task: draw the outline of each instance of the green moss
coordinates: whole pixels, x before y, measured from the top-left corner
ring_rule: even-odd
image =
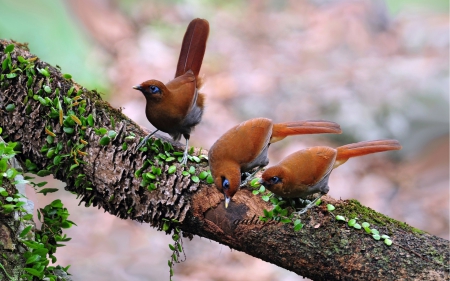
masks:
[[[425,232],[416,228],[412,227],[407,224],[388,217],[371,209],[360,204],[357,200],[352,199],[347,201],[347,203],[339,206],[339,210],[338,213],[350,219],[353,218],[359,218],[359,221],[365,221],[375,226],[383,226],[388,227],[394,226],[409,232],[419,234],[424,234]]]

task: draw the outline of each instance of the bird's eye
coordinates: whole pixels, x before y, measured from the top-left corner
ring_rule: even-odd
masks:
[[[156,93],[160,92],[160,90],[157,86],[151,85],[149,88],[151,93],[155,94]]]
[[[222,187],[225,189],[229,189],[230,185],[229,187],[229,181],[225,178],[224,180],[223,178]]]
[[[281,181],[280,178],[275,176],[276,177],[272,177],[271,180],[272,183],[275,184],[279,183]]]

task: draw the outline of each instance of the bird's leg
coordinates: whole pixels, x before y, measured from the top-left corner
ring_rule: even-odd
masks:
[[[322,194],[320,195],[312,201],[306,206],[297,212],[298,215],[299,213],[299,215],[304,213],[309,209],[315,206],[315,203],[324,195]]]
[[[188,158],[189,140],[189,136],[187,139],[185,135],[186,140],[186,144],[185,149],[183,155],[182,162],[181,160],[181,165],[186,165]]]
[[[158,129],[153,132],[149,134],[137,145],[136,150],[136,151],[147,143],[148,139],[157,132],[159,131]]]
[[[245,186],[248,182],[248,181],[252,179],[254,175],[260,171],[263,167],[258,167],[258,169],[256,169],[256,171],[251,174],[248,175],[244,181],[240,186],[241,187]]]

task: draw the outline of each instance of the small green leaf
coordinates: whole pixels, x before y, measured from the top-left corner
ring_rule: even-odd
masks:
[[[315,204],[317,206],[319,206],[322,202],[322,200],[320,199],[318,199]]]
[[[210,174],[208,172],[204,171],[203,171],[198,175],[199,179],[203,180]]]
[[[170,223],[167,221],[165,221],[163,225],[163,231],[167,231],[169,228],[170,227]]]
[[[356,229],[361,229],[361,225],[357,223],[356,223],[352,226]]]
[[[107,129],[105,128],[98,128],[100,129],[95,129],[95,133],[98,135],[102,136],[106,134],[107,133]],[[89,116],[88,118],[88,123],[89,121]]]
[[[374,234],[372,235],[373,239],[378,240],[380,240],[380,235],[378,234]]]
[[[34,217],[33,216],[32,214],[29,214],[25,215],[21,218],[24,220],[30,220]]]
[[[354,219],[350,219],[348,223],[349,226],[351,227],[355,225],[356,224],[356,220]]]
[[[175,160],[175,158],[173,157],[168,157],[164,160],[167,162],[170,162]]]
[[[67,127],[63,127],[63,131],[68,134],[73,134],[74,132],[74,128]]]
[[[58,155],[54,157],[53,162],[54,165],[59,165],[61,163],[62,159],[62,157]]]
[[[17,74],[15,73],[8,73],[10,74],[6,74],[6,78],[11,79],[15,78],[16,76],[17,78]]]
[[[37,270],[33,268],[24,268],[24,270],[28,272],[30,274],[37,277],[41,279],[40,277],[42,276],[40,275],[44,275],[42,273]]]
[[[154,183],[150,183],[148,187],[148,190],[151,191],[156,190],[156,185]]]
[[[254,190],[253,189],[252,194],[257,195],[259,194],[259,191],[258,190]]]
[[[50,87],[46,85],[45,87],[44,85],[44,91],[48,93],[51,93],[51,88]]]
[[[39,260],[40,260],[41,256],[39,255],[33,255],[26,260],[26,264],[34,263],[35,262]]]
[[[4,50],[4,53],[11,53],[14,49],[15,45],[14,47],[14,44],[9,44],[11,45],[6,46]]]
[[[210,175],[209,174],[206,180],[207,183],[210,184],[214,183],[214,180],[212,176]]]
[[[371,225],[367,222],[364,222],[360,225],[364,228],[367,228]]]
[[[69,171],[71,171],[79,166],[79,164],[74,164],[70,166]]]
[[[201,180],[198,178],[198,176],[193,175],[191,178],[192,181],[196,183],[197,183]]]
[[[197,163],[201,162],[201,159],[196,156],[192,156],[192,160],[193,160]]]
[[[47,170],[40,170],[37,174],[38,176],[43,177],[51,174],[51,172]]]
[[[32,226],[30,226],[32,225],[28,226],[21,232],[19,236],[20,236],[20,238],[26,237],[24,236],[31,230]]]
[[[169,246],[170,250],[175,251],[176,248],[171,244],[167,245]]]
[[[50,77],[50,73],[45,69],[43,69],[37,68],[38,72],[44,76],[49,77]]]
[[[188,171],[183,171],[182,174],[184,176],[189,176],[190,175]]]
[[[170,166],[168,170],[168,174],[172,174],[176,172],[176,166],[172,165],[173,166]]]
[[[53,193],[58,191],[58,189],[56,188],[45,188],[36,193],[41,193],[45,195],[47,195],[47,193]]]
[[[299,219],[298,219],[294,221],[294,231],[296,231],[296,232],[302,229],[303,227],[303,225]]]
[[[87,116],[87,121],[89,126],[92,127],[94,126],[94,119],[92,114],[89,114],[88,118]]]
[[[9,104],[8,104],[5,109],[9,112],[14,110],[15,108],[15,104],[11,104],[13,103]]]
[[[384,235],[381,236],[382,239],[390,239],[390,237],[389,236],[384,234]]]
[[[151,173],[145,173],[143,176],[145,180],[150,181],[156,179],[156,176]]]
[[[99,142],[99,144],[104,146],[109,144],[111,140],[109,137],[105,136],[101,138]]]
[[[70,97],[73,92],[75,88],[73,85],[68,91],[67,94],[68,97]]]
[[[327,210],[330,211],[330,212],[335,210],[335,207],[331,204],[327,204]]]
[[[115,138],[117,134],[114,130],[110,130],[109,132],[108,130],[108,137],[112,139],[114,139]]]
[[[73,77],[69,74],[63,74],[63,77],[66,79],[70,79]]]
[[[42,187],[46,185],[48,182],[44,182],[46,181],[35,184],[39,187]]]
[[[384,242],[387,246],[391,246],[392,244],[392,240],[388,239],[385,239]]]
[[[194,174],[195,172],[195,168],[196,167],[192,166],[190,167],[188,172],[191,174]]]
[[[265,192],[266,189],[265,188],[262,184],[259,189],[260,194],[261,193]]]
[[[263,201],[268,202],[270,200],[270,196],[266,195],[265,195],[261,197]]]
[[[345,221],[346,220],[344,216],[340,215],[337,215],[336,218],[336,220],[341,221]]]
[[[366,233],[371,234],[371,229],[368,227],[363,227]]]
[[[379,235],[379,231],[376,229],[371,229],[371,233],[374,234]]]
[[[255,178],[251,180],[250,185],[253,187],[259,187],[261,185],[259,181],[261,179],[259,178]]]
[[[264,216],[269,219],[273,217],[273,213],[272,211],[268,211],[265,209],[262,211],[264,212]]]

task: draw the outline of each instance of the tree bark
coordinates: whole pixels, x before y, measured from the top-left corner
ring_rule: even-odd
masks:
[[[94,91],[90,91],[63,76],[59,69],[55,68],[40,60],[30,53],[25,45],[14,42],[15,48],[10,54],[11,68],[7,67],[0,72],[0,123],[8,141],[19,141],[23,152],[16,157],[24,163],[28,158],[37,165],[42,174],[51,173],[56,178],[67,183],[66,190],[77,193],[84,204],[97,206],[121,218],[145,222],[161,230],[167,220],[177,220],[184,233],[193,234],[205,237],[315,280],[447,280],[449,276],[449,242],[392,219],[361,205],[356,201],[338,201],[327,196],[322,200],[337,207],[334,213],[368,222],[382,233],[388,234],[394,243],[390,246],[375,240],[363,230],[353,229],[344,222],[336,220],[334,215],[328,211],[324,203],[301,216],[304,228],[295,233],[292,226],[273,221],[263,224],[257,218],[272,206],[246,188],[237,193],[228,209],[224,209],[223,196],[213,185],[182,174],[184,167],[169,161],[155,160],[155,156],[166,153],[160,144],[158,149],[145,152],[135,151],[139,136],[145,135],[142,129],[118,110],[113,108]],[[136,171],[143,173],[151,171],[151,165],[162,170],[153,182],[157,189],[152,191],[141,185],[142,179]],[[107,145],[100,145],[99,128],[114,131]],[[196,169],[195,174],[208,170],[207,160],[187,163]],[[2,63],[8,56],[4,50],[10,41],[0,40],[0,56]],[[28,71],[14,69],[23,68],[32,63],[35,75]],[[174,146],[176,151],[182,151],[182,146],[165,139]],[[20,63],[18,56],[31,60],[27,63]],[[38,71],[47,68],[48,76]],[[68,99],[68,93],[73,86],[73,93]],[[50,140],[48,130],[55,134]],[[62,112],[62,121],[59,117],[59,108]],[[133,141],[131,134],[138,136]]]

